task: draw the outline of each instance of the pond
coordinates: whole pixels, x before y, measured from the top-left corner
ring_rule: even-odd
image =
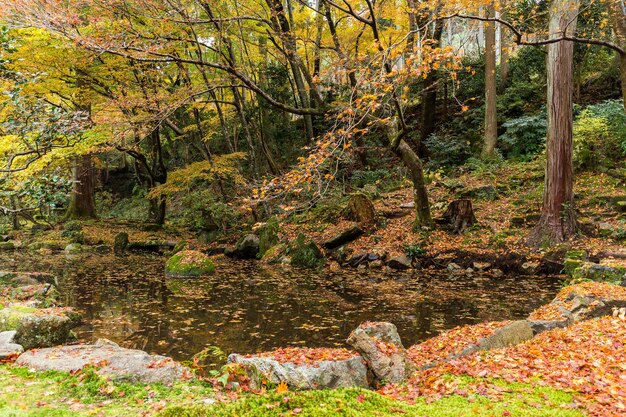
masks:
[[[556,277],[524,276],[454,275],[446,272],[418,271],[402,273],[348,270],[337,272],[297,270],[251,262],[220,261],[215,276],[192,279],[165,278],[162,256],[137,254],[121,258],[110,255],[87,255],[71,258],[60,255],[32,255],[17,253],[0,255],[0,270],[51,272],[58,277],[63,302],[78,309],[83,315],[84,323],[76,332],[79,339],[90,342],[98,338],[107,338],[124,346],[166,355],[184,361],[208,346],[217,346],[227,353],[252,353],[282,346],[331,347],[342,346],[349,333],[362,321],[390,321],[397,325],[406,346],[412,345],[453,327],[486,321],[523,318],[534,309],[552,299],[561,285]]]

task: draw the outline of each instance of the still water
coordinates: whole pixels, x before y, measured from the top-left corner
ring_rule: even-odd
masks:
[[[459,276],[444,272],[420,271],[390,274],[380,271],[345,270],[337,273],[291,269],[252,262],[218,261],[218,271],[214,276],[191,279],[168,279],[164,273],[164,258],[154,255],[135,255],[119,258],[113,256],[91,255],[69,258],[62,255],[41,256],[16,253],[0,255],[0,270],[51,272],[57,276],[63,303],[75,307],[83,316],[84,324],[75,332],[82,341],[90,342],[98,338],[107,338],[122,345],[185,360],[208,346],[217,346],[225,352],[252,353],[281,346],[341,347],[349,333],[362,321],[390,321],[397,325],[407,347],[456,326],[487,321],[523,318],[532,310],[552,299],[561,285],[555,277],[467,275]]]

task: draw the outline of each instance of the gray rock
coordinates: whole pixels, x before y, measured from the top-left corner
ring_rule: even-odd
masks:
[[[540,262],[526,262],[521,265],[521,267],[522,271],[527,274],[531,274],[529,275],[535,274],[540,266]]]
[[[236,354],[231,354],[228,359],[229,363],[243,364],[254,386],[260,386],[260,377],[266,378],[273,384],[285,383],[291,387],[298,389],[317,389],[332,388],[369,387],[367,376],[367,368],[362,357],[358,356],[345,360],[331,361],[322,361],[315,365],[297,365],[289,362],[281,363],[270,357],[251,357],[247,358]]]
[[[233,250],[225,254],[228,256],[239,259],[256,259],[257,255],[259,252],[259,246],[260,242],[259,237],[253,234],[249,234],[241,238]]]
[[[17,331],[6,331],[4,332],[0,332],[0,360],[5,359],[11,356],[15,356],[23,352],[24,350],[22,346],[18,344],[16,344],[14,339]]]
[[[407,270],[411,268],[412,266],[412,262],[411,258],[410,258],[405,255],[402,255],[392,258],[387,261],[387,266],[388,266],[393,269],[398,270]]]
[[[24,350],[22,346],[18,344],[11,343],[7,343],[5,344],[0,344],[0,360],[6,359],[10,357],[14,357],[24,352]]]
[[[478,344],[479,350],[489,350],[503,348],[516,345],[532,339],[534,335],[533,329],[529,321],[524,320],[517,321],[497,330],[490,336],[482,339]]]
[[[536,335],[541,333],[559,328],[563,328],[567,327],[567,321],[546,321],[543,320],[539,321],[528,321],[533,331],[533,334]]]
[[[449,263],[447,266],[447,270],[451,272],[458,272],[462,270],[462,267],[455,263]]]
[[[123,348],[112,342],[101,340],[94,345],[84,345],[66,346],[28,351],[19,356],[16,362],[17,365],[40,371],[46,371],[50,370],[72,372],[78,371],[88,365],[95,365],[97,374],[104,376],[109,376],[115,380],[124,380],[132,382],[171,384],[181,379],[186,372],[183,366],[169,358],[158,355],[151,355],[143,351]]]
[[[398,334],[396,326],[390,323],[380,322],[375,323],[363,323],[354,331],[350,335],[346,342],[362,355],[375,377],[379,383],[399,383],[407,379],[414,372],[414,367],[409,358]]]
[[[78,243],[70,243],[72,244],[68,244],[63,251],[67,254],[75,254],[82,253],[83,249],[82,244]]]

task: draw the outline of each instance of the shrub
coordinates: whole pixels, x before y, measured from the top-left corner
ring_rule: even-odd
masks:
[[[545,149],[547,126],[546,113],[543,112],[532,116],[525,116],[510,120],[504,123],[503,126],[507,131],[499,137],[499,146],[505,157],[525,161],[531,160]]]
[[[430,155],[430,160],[427,164],[428,168],[441,168],[439,167],[449,168],[461,165],[471,156],[471,145],[469,141],[459,136],[447,133],[434,133],[426,141],[426,146]]]
[[[583,110],[577,118],[574,127],[574,156],[575,166],[580,169],[591,169],[600,165],[614,165],[620,162],[626,150],[626,115],[621,101],[609,100],[598,104],[590,106]]]

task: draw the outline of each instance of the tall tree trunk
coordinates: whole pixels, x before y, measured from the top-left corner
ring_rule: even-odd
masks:
[[[510,66],[509,60],[510,56],[510,48],[512,44],[510,37],[511,35],[508,28],[505,25],[499,24],[500,34],[500,80],[503,87],[505,86],[509,76]],[[500,18],[506,21],[507,17],[506,7],[507,7],[505,0],[501,0],[500,4],[501,4]]]
[[[162,146],[160,132],[160,127],[156,127],[152,133],[150,133],[149,140],[151,151],[151,155],[152,165],[149,170],[149,187],[150,189],[160,184],[164,184],[167,180],[167,170],[164,163]],[[166,198],[163,194],[150,199],[150,206],[149,221],[156,224],[161,225],[165,224],[166,210]]]
[[[494,22],[486,22],[484,31],[485,41],[485,102],[484,143],[482,153],[483,159],[490,159],[494,157],[497,138],[497,116],[496,101],[497,97],[496,72],[496,26]],[[494,4],[492,3],[486,8],[486,16],[490,18],[495,17],[495,11]]]
[[[616,37],[618,45],[624,50],[626,51],[626,1],[622,0],[614,0],[609,3],[610,13],[612,24]],[[620,63],[621,85],[625,112],[626,110],[626,52],[619,55]]]
[[[66,214],[66,219],[76,219],[95,218],[96,214],[94,194],[95,188],[95,178],[91,156],[87,154],[75,157],[73,169],[73,186],[69,205]]]
[[[425,144],[428,137],[434,133],[436,129],[437,119],[437,85],[439,77],[435,70],[429,72],[424,80],[424,90],[422,94],[422,123],[420,135],[421,139],[418,148],[420,157],[424,158],[428,155]],[[435,21],[435,27],[432,38],[434,42],[433,47],[440,47],[444,25],[444,20],[439,19]]]
[[[547,103],[548,107],[547,159],[543,205],[539,223],[531,234],[530,242],[535,246],[546,245],[567,240],[575,234],[577,226],[574,208],[572,147],[573,109],[573,60],[574,44],[570,41],[561,41],[548,45],[547,63],[548,83]],[[569,36],[574,36],[579,6],[579,0],[553,0],[550,10],[550,37],[560,37],[565,33]]]
[[[283,42],[284,52],[292,71],[298,97],[300,102],[299,104],[301,108],[310,108],[309,96],[306,89],[297,51],[297,47],[296,40],[293,34],[281,0],[266,0],[267,4],[272,11],[272,20],[276,30],[281,34]],[[314,136],[313,121],[311,114],[303,115],[307,137],[311,140]],[[288,1],[287,5],[290,10],[291,5]]]

